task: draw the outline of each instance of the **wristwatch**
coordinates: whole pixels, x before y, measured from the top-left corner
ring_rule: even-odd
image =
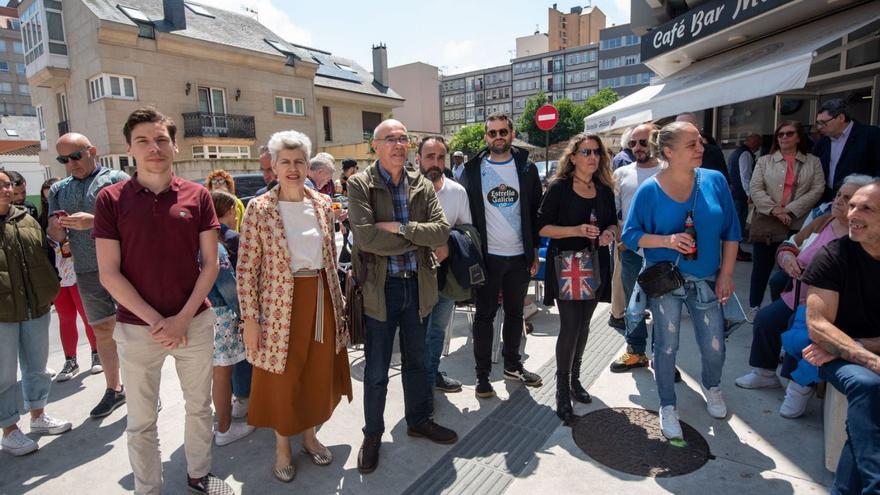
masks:
[[[401,223],[399,224],[398,233],[399,235],[404,236],[405,232],[406,224]]]

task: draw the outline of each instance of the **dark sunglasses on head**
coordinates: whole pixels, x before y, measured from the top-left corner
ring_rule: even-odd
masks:
[[[601,150],[598,148],[594,149],[583,149],[578,151],[582,156],[587,157],[594,155],[597,157],[601,157]]]
[[[797,132],[795,131],[781,131],[776,134],[777,138],[790,137],[796,136]]]
[[[640,139],[638,140],[631,140],[627,142],[628,146],[630,149],[634,148],[637,144],[643,147],[648,147],[649,143],[647,139]]]
[[[63,164],[67,164],[70,160],[77,161],[82,159],[84,154],[88,149],[84,149],[65,155],[60,155],[56,157],[57,161]]]
[[[496,131],[497,130],[490,130],[485,133],[491,138],[495,138],[497,136],[503,137],[507,137],[509,134],[509,130],[504,128],[501,129]]]

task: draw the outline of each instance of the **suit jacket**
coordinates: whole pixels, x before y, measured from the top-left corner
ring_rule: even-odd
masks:
[[[876,177],[880,175],[880,128],[863,124],[853,121],[853,125],[838,162],[832,182],[833,189],[826,186],[822,201],[831,201],[835,192],[839,187],[846,176],[857,173]],[[827,137],[823,137],[814,145],[813,154],[819,157],[825,176],[828,177],[831,157],[831,140]]]
[[[264,194],[256,197],[249,202],[242,224],[237,271],[239,300],[242,319],[257,319],[261,325],[262,345],[258,352],[248,351],[248,359],[254,366],[278,374],[285,372],[288,351],[292,311],[314,311],[314,308],[292,308],[294,278],[291,266],[291,258],[282,219],[278,207],[280,187],[275,187]],[[336,266],[336,250],[334,232],[335,218],[328,197],[305,187],[305,196],[312,201],[322,236],[322,261],[330,292],[336,326],[336,353],[349,343],[349,337],[344,322],[344,303]]]

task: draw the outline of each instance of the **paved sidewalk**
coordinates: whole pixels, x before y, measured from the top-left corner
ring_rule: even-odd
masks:
[[[528,388],[502,379],[500,363],[491,377],[499,398],[486,401],[474,397],[473,357],[466,314],[459,310],[449,356],[442,359],[440,368],[466,384],[463,393],[435,395],[437,422],[453,427],[461,437],[457,445],[443,446],[406,436],[400,380],[396,371],[390,384],[380,465],[376,472],[362,477],[356,468],[357,451],[361,441],[363,352],[351,351],[354,402],[342,403],[318,436],[336,456],[330,467],[316,467],[303,455],[296,456],[297,477],[289,486],[275,481],[270,472],[274,456],[274,434],[265,428],[234,444],[214,448],[213,472],[228,481],[239,493],[264,495],[296,491],[313,494],[360,493],[524,493],[688,493],[711,490],[715,494],[825,493],[832,477],[823,467],[821,401],[813,400],[804,419],[784,420],[776,412],[782,399],[782,390],[752,391],[737,389],[732,381],[746,370],[752,328],[746,325],[730,338],[722,386],[731,414],[725,421],[710,419],[698,388],[699,358],[687,318],[683,323],[678,362],[685,379],[677,388],[681,417],[704,436],[716,458],[689,476],[659,479],[628,476],[597,464],[575,445],[569,428],[561,426],[554,414],[554,350],[559,323],[554,310],[545,308],[531,320],[536,328],[526,341],[524,364],[546,378],[542,388]],[[40,451],[19,459],[0,453],[0,494],[35,493],[39,494],[122,493],[134,489],[124,440],[125,406],[102,420],[89,420],[88,413],[103,393],[104,377],[84,372],[68,382],[53,384],[48,412],[72,420],[74,430],[58,437],[39,437]],[[629,406],[657,409],[656,389],[649,369],[623,374],[609,374],[607,366],[623,347],[623,338],[607,327],[608,306],[602,304],[594,318],[584,366],[594,404],[575,408],[579,415],[601,407]],[[184,493],[185,462],[182,445],[184,408],[172,359],[163,368],[159,424],[166,494]],[[52,345],[48,366],[59,370],[63,360],[57,340],[57,323],[53,314]],[[737,272],[738,294],[744,299],[751,264],[740,263]],[[80,364],[89,362],[88,347],[79,347]],[[26,418],[19,423],[25,433],[30,430]],[[298,452],[301,441],[296,437],[293,448]]]

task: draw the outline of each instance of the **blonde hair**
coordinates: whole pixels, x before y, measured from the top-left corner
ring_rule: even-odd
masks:
[[[600,152],[598,167],[593,177],[598,177],[599,181],[613,190],[615,189],[615,182],[612,175],[610,165],[611,161],[608,151],[599,135],[595,134],[580,133],[571,138],[559,160],[559,164],[553,180],[561,180],[566,179],[572,176],[574,172],[575,166],[571,158],[577,152],[579,147],[582,142],[589,139],[597,143]]]

